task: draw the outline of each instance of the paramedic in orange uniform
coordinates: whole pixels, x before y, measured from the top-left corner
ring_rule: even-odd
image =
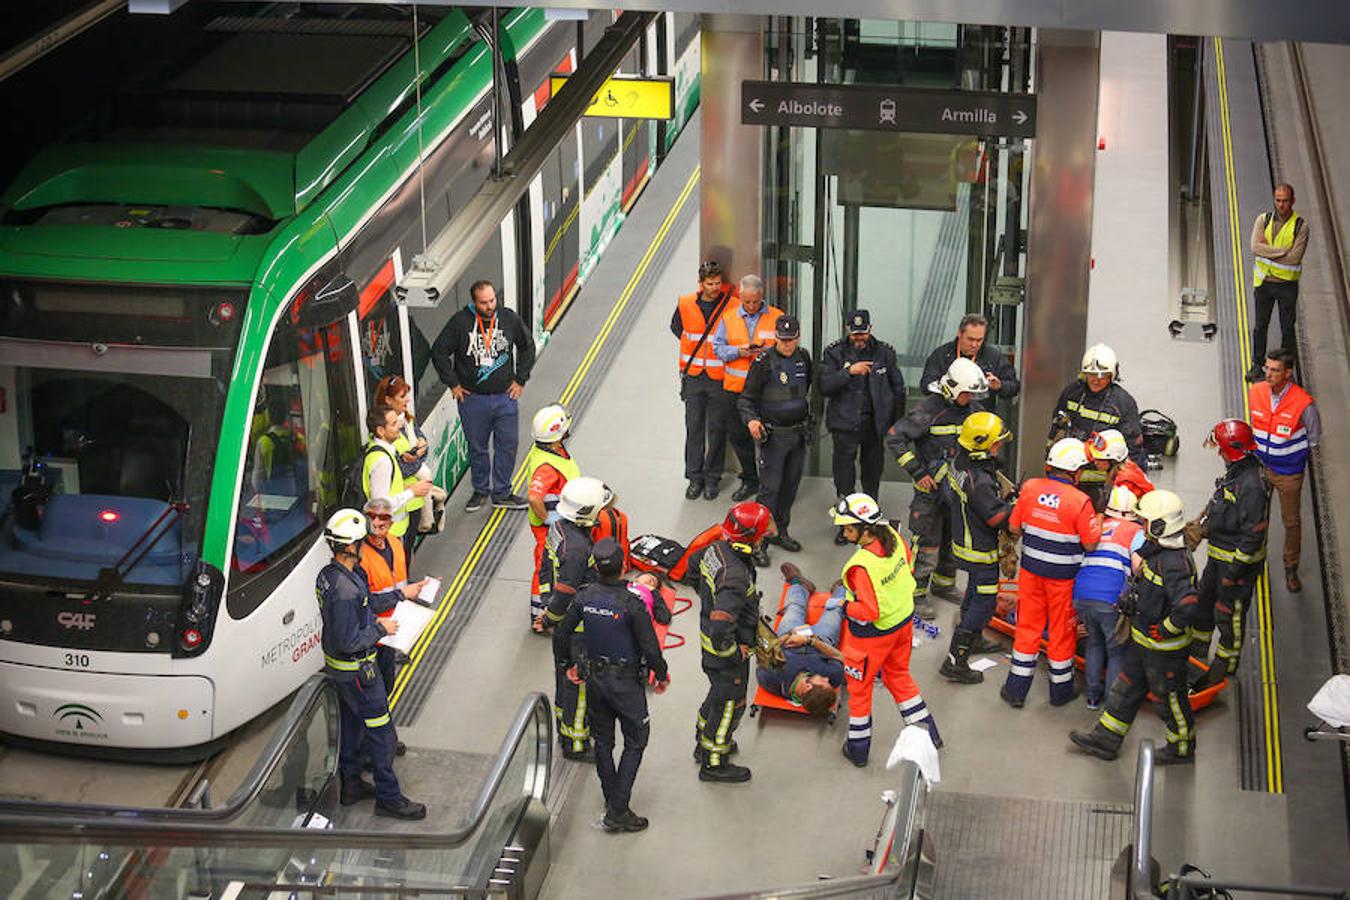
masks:
[[[581,475],[579,468],[564,444],[570,435],[570,418],[565,408],[558,404],[551,404],[540,409],[532,419],[532,435],[534,442],[525,460],[528,478],[528,521],[535,541],[531,590],[530,617],[533,622],[544,611],[545,603],[541,597],[538,578],[548,527],[557,516],[554,511],[563,487],[568,481]]]
[[[1042,634],[1048,630],[1049,695],[1052,706],[1064,706],[1077,696],[1073,676],[1076,632],[1072,601],[1074,580],[1086,552],[1094,550],[1101,536],[1101,522],[1086,494],[1077,487],[1080,472],[1088,463],[1084,442],[1073,438],[1062,438],[1051,447],[1046,464],[1046,476],[1024,482],[1010,519],[1010,530],[1022,537],[1021,566],[1018,577],[1017,620],[1010,671],[999,696],[1013,708],[1022,708],[1032,682]]]
[[[840,527],[846,540],[858,547],[844,567],[842,579],[846,592],[844,611],[849,637],[843,656],[849,696],[849,730],[842,754],[857,767],[867,765],[871,742],[872,697],[877,674],[894,698],[905,723],[926,726],[936,747],[943,746],[938,729],[909,670],[913,633],[914,591],[916,584],[906,546],[895,529],[883,519],[878,503],[867,494],[855,493],[840,499],[832,511],[833,524]]]

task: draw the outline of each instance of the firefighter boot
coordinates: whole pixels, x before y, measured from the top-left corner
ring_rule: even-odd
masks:
[[[948,652],[939,670],[940,675],[950,681],[962,684],[980,684],[984,679],[983,673],[970,668],[968,661],[972,642],[976,635],[970,630],[958,629],[953,634]]]
[[[1190,752],[1183,754],[1177,751],[1175,745],[1169,744],[1154,753],[1154,764],[1158,766],[1185,765],[1193,764],[1195,760],[1194,746],[1192,741]]]
[[[1074,730],[1070,732],[1070,740],[1081,750],[1106,761],[1112,761],[1117,758],[1122,739],[1118,736],[1098,726],[1090,732],[1085,733]]]

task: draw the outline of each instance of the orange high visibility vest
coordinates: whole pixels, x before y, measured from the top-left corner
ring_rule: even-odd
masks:
[[[706,322],[701,311],[697,305],[698,293],[692,293],[680,297],[678,307],[682,325],[678,371],[694,376],[704,374],[716,381],[723,380],[723,362],[714,354],[709,330],[716,324]]]
[[[386,562],[382,554],[366,541],[362,541],[360,548],[360,563],[367,576],[371,592],[377,593],[406,586],[408,577],[405,551],[401,540],[391,537],[386,537],[386,544],[392,549],[393,563],[392,569]],[[393,613],[393,609],[379,615],[386,618]]]
[[[1249,403],[1253,433],[1257,446],[1257,455],[1272,472],[1283,475],[1298,474],[1305,469],[1309,455],[1309,446],[1306,430],[1302,423],[1302,415],[1313,401],[1312,397],[1297,384],[1289,383],[1277,408],[1272,411],[1272,392],[1269,384],[1263,381],[1252,385],[1249,391]]]
[[[762,305],[753,340],[749,334],[742,313],[742,303],[737,301],[725,310],[721,320],[725,326],[728,346],[743,347],[758,342],[768,348],[776,342],[776,324],[783,311],[770,305]],[[724,376],[723,383],[725,390],[740,394],[743,390],[752,359],[747,357],[724,363]]]

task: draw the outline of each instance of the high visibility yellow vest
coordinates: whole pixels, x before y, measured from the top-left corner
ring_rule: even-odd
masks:
[[[855,566],[861,566],[867,574],[877,597],[879,612],[875,627],[882,631],[894,627],[914,613],[913,595],[916,584],[902,539],[896,534],[896,549],[890,557],[882,558],[860,546],[845,564],[842,575],[847,590],[847,574],[849,569]],[[846,604],[854,600],[852,591],[848,590]]]
[[[392,467],[392,474],[389,492],[391,498],[402,492],[406,487],[395,455],[390,453],[387,448],[372,441],[365,447],[362,471],[362,484],[365,497],[370,498],[370,475],[376,460],[382,455],[390,459]],[[395,512],[390,534],[396,537],[401,537],[406,533],[408,526],[408,508],[406,504],[404,508]]]
[[[526,459],[527,476],[526,481],[527,485],[532,479],[537,469],[544,464],[552,465],[568,482],[580,476],[579,466],[574,459],[562,456],[541,448],[537,443],[531,447]],[[537,518],[532,508],[527,515],[531,525],[540,526],[544,524],[543,520]],[[546,508],[550,503],[556,504],[558,495],[549,495],[545,497]]]
[[[393,447],[399,456],[406,453],[412,453],[415,447],[413,424],[410,418],[404,429],[400,432],[399,436],[393,443]],[[420,509],[425,505],[426,499],[414,496],[405,505],[404,510],[410,514]],[[406,481],[413,482],[420,480],[415,477],[409,477]]]
[[[1256,256],[1254,260],[1253,285],[1258,287],[1268,276],[1283,281],[1298,281],[1301,275],[1301,265],[1291,265]],[[1272,234],[1274,223],[1274,216],[1268,216],[1264,234],[1265,243],[1281,249],[1292,246],[1300,217],[1296,213],[1292,213],[1276,234]]]

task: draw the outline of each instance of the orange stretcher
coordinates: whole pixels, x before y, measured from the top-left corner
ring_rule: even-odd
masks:
[[[990,620],[989,627],[1009,637],[1013,637],[1015,633],[1015,616],[1018,586],[1015,580],[1000,579],[998,598],[995,614]],[[1208,706],[1229,683],[1226,679],[1218,684],[1189,695],[1192,710],[1198,711]],[[1208,665],[1192,656],[1189,661],[1190,666],[1204,672],[1208,670]],[[1075,654],[1075,666],[1081,671],[1086,664],[1082,654]],[[1041,643],[1042,652],[1047,648],[1044,638]],[[1157,698],[1150,694],[1148,699],[1157,703]]]
[[[757,717],[760,710],[766,708],[801,714],[805,714],[805,710],[798,704],[789,699],[776,694],[759,685],[756,677],[757,688],[755,696],[747,712],[751,718]],[[807,624],[813,625],[819,621],[830,596],[829,592],[818,591],[810,595],[807,608]],[[789,586],[785,583],[781,592],[779,605],[772,624],[776,630],[785,612],[787,591]],[[827,718],[827,723],[832,724],[836,721],[839,704],[843,702],[844,691],[840,690],[836,705]],[[841,629],[840,640],[841,651],[846,641],[847,629]]]
[[[654,600],[665,605],[672,618],[677,615],[686,611],[692,607],[692,603],[690,599],[678,596],[673,588],[668,585],[662,585],[660,589],[654,593]],[[672,631],[670,624],[663,624],[653,618],[653,625],[659,644],[663,651],[677,648],[684,645],[686,641],[684,636]]]

